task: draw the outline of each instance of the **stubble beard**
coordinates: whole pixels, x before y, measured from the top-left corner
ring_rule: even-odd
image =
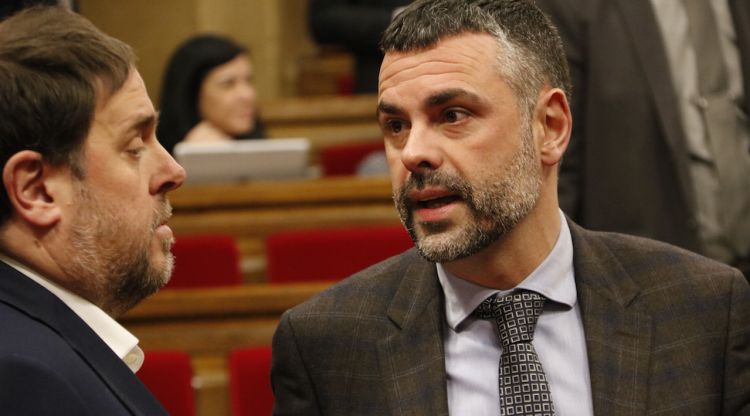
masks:
[[[536,165],[535,152],[530,125],[523,128],[522,146],[514,156],[509,166],[501,172],[487,175],[486,179],[475,186],[459,175],[441,171],[429,171],[425,173],[412,173],[400,190],[394,193],[394,200],[401,219],[421,255],[429,261],[445,263],[468,257],[477,253],[505,236],[519,224],[534,208],[541,192],[541,175]],[[413,213],[415,208],[408,196],[413,189],[422,189],[426,186],[439,186],[460,197],[470,215],[467,222],[460,224],[449,220],[443,221],[421,222],[415,226]]]
[[[74,280],[77,291],[93,303],[112,316],[118,316],[134,306],[146,297],[156,292],[168,282],[173,270],[174,260],[171,251],[172,239],[161,241],[161,247],[165,262],[159,267],[154,264],[151,253],[151,246],[156,228],[171,216],[171,207],[165,196],[154,209],[153,219],[148,229],[132,230],[133,225],[123,222],[112,207],[107,207],[85,190],[81,188],[80,196],[81,210],[71,226],[71,235],[70,278]]]

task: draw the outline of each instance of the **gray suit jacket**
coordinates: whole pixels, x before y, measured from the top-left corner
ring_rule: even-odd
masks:
[[[571,102],[574,124],[571,141],[562,164],[559,183],[560,205],[571,218],[586,228],[645,236],[667,242],[698,252],[702,250],[697,231],[694,185],[689,170],[689,155],[667,57],[658,24],[649,0],[535,0],[559,28],[570,66],[574,89]],[[746,0],[726,0],[729,4],[736,31],[745,88],[745,110],[750,109],[750,3]]]
[[[571,223],[574,248],[574,265],[578,295],[585,329],[595,414],[604,416],[633,415],[750,415],[750,286],[736,270],[666,244],[628,236],[587,231]],[[272,383],[276,397],[275,415],[443,415],[448,414],[443,344],[444,300],[434,264],[425,261],[413,249],[359,273],[284,314],[273,341]]]

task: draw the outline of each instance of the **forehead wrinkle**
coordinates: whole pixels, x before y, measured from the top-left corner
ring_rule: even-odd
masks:
[[[402,61],[409,58],[418,58],[422,56],[438,53],[445,56],[432,58],[427,63],[439,63],[459,65],[474,68],[490,54],[490,58],[493,62],[499,51],[497,42],[491,35],[484,33],[465,32],[440,39],[437,43],[426,48],[407,51],[390,51],[386,52],[386,57],[392,58],[392,63],[398,61]],[[409,70],[413,67],[426,62],[422,61],[401,69],[398,72]]]
[[[419,58],[418,54],[409,56],[393,61],[388,64],[387,72],[381,73],[382,79],[381,85],[387,85],[390,80],[391,86],[396,85],[401,82],[400,79],[406,77],[407,81],[414,78],[410,75],[412,71],[419,70],[419,76],[445,76],[453,73],[458,74],[469,74],[475,72],[481,65],[480,61],[476,59],[470,61],[459,61],[448,59],[410,59],[408,58]],[[409,59],[406,64],[403,59]],[[422,69],[425,65],[428,69]],[[391,72],[391,74],[386,73]]]

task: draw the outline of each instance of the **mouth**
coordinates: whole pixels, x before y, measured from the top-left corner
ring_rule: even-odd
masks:
[[[403,186],[394,196],[401,220],[409,227],[419,224],[445,224],[457,219],[464,207],[471,207],[471,187],[466,180],[456,174],[436,172],[430,172],[426,174],[415,174],[408,177]]]
[[[418,211],[434,211],[439,210],[462,200],[461,195],[449,190],[442,188],[427,188],[420,190],[415,190],[410,193],[409,198],[413,210]]]
[[[168,215],[164,217],[158,218],[157,217],[153,223],[153,230],[155,231],[163,227],[167,227],[168,225],[167,224],[169,219]]]
[[[438,197],[414,201],[414,206],[418,209],[433,209],[440,208],[454,202],[458,201],[462,198],[456,195],[448,195],[446,196]]]
[[[167,199],[164,196],[163,199],[154,209],[154,215],[153,228],[156,229],[167,225],[167,223],[172,216],[172,209],[171,205]]]

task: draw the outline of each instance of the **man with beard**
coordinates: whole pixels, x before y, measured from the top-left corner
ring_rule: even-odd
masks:
[[[283,315],[275,336],[272,375],[277,415],[626,415],[659,414],[733,415],[750,413],[750,288],[737,270],[667,244],[630,236],[586,231],[565,218],[559,209],[556,190],[559,163],[568,144],[572,124],[568,101],[570,79],[560,38],[548,19],[528,0],[421,0],[411,5],[395,19],[381,40],[385,55],[380,71],[378,117],[383,132],[396,206],[417,247],[358,273]]]
[[[174,236],[166,223],[172,212],[165,193],[180,186],[186,174],[155,138],[156,115],[128,46],[100,32],[84,18],[60,8],[31,8],[0,23],[0,151],[3,185],[0,189],[0,389],[0,413],[44,415],[154,415],[166,413],[134,375],[144,360],[136,338],[112,319],[164,285],[170,278],[173,260],[169,250]]]

